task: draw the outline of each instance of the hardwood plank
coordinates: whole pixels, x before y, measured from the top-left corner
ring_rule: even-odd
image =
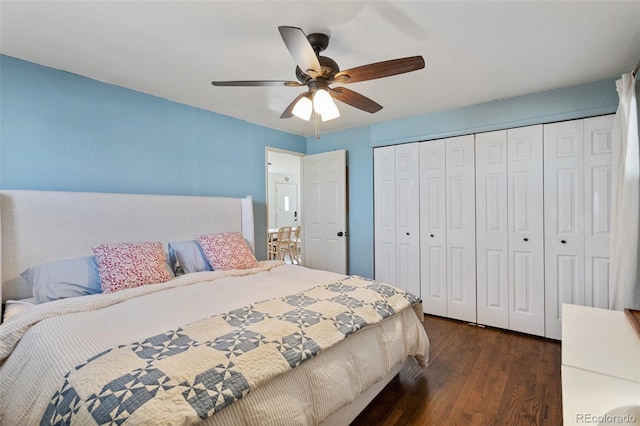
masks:
[[[354,421],[351,425],[503,425],[507,424],[530,425],[562,425],[561,381],[560,376],[561,356],[560,343],[556,341],[498,329],[473,327],[463,322],[427,315],[423,324],[431,342],[429,367],[425,370],[416,365],[402,370]]]

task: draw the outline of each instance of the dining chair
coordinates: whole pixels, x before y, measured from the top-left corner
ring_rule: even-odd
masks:
[[[300,264],[299,252],[300,248],[300,225],[295,226],[292,231],[293,234],[290,245],[291,247],[290,249],[292,253],[292,262],[294,261],[299,264]]]
[[[276,242],[277,240],[277,232],[268,232],[267,251],[267,259],[270,260],[276,260],[278,257],[278,250]]]
[[[273,243],[274,249],[276,255],[275,259],[284,260],[285,258],[285,253],[288,253],[290,258],[293,262],[293,257],[291,249],[291,235],[292,227],[289,226],[279,227],[277,238]]]

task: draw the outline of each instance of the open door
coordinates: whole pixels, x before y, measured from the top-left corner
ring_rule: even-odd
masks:
[[[331,271],[347,275],[347,257],[346,160],[346,150],[337,150],[303,157],[303,205],[302,230],[305,255],[303,260],[306,267]]]

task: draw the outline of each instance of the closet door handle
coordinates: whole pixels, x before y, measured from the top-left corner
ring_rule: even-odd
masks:
[[[524,240],[526,243],[528,240],[528,238],[525,237]]]
[[[411,234],[408,232],[405,234],[408,236]]]
[[[561,240],[562,245],[563,244],[566,244],[568,242],[565,240]]]
[[[430,238],[431,236],[433,239],[434,235],[435,234],[430,234]]]

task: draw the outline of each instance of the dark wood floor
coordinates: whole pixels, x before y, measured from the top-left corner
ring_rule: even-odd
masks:
[[[553,425],[562,425],[561,383],[560,376],[561,355],[560,342],[497,329],[473,327],[463,322],[425,315],[424,325],[430,340],[430,365],[425,371],[419,367],[406,368],[396,377],[387,386],[351,425]]]

